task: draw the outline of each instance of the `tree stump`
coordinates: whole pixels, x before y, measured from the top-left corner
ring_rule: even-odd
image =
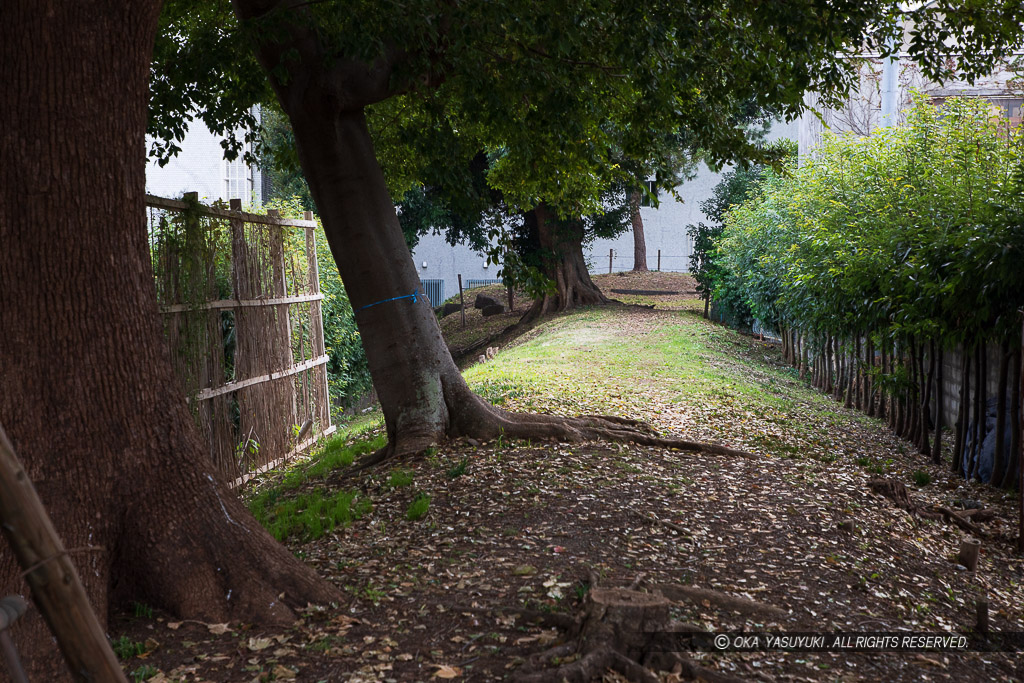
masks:
[[[673,651],[673,633],[688,629],[670,620],[669,609],[672,603],[660,593],[647,593],[625,588],[591,588],[575,629],[570,629],[567,642],[532,656],[513,679],[519,683],[588,683],[602,678],[609,668],[617,671],[631,681],[639,683],[660,683],[654,669],[672,670],[686,678],[725,682],[737,679],[702,667]],[[577,656],[572,662],[551,668],[552,661]]]
[[[975,539],[970,538],[962,540],[957,559],[958,563],[964,566],[970,571],[976,571],[980,552],[981,542]]]
[[[869,488],[874,492],[890,500],[899,508],[907,510],[911,510],[915,507],[910,500],[909,495],[904,484],[896,480],[892,479],[877,478],[868,481]]]

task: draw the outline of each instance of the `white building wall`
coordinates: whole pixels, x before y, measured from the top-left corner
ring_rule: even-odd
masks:
[[[458,294],[458,274],[462,275],[464,286],[468,286],[470,280],[482,280],[497,279],[499,267],[494,265],[485,266],[486,257],[473,251],[468,245],[460,244],[453,247],[446,242],[443,236],[427,235],[422,237],[413,253],[413,260],[421,280],[440,280],[444,281],[442,299],[450,298]],[[439,305],[441,301],[433,301],[434,306]]]
[[[692,251],[692,241],[685,231],[688,225],[708,220],[699,207],[700,203],[711,197],[713,189],[721,179],[721,173],[714,172],[702,163],[695,177],[675,189],[684,201],[680,202],[662,191],[658,208],[641,206],[641,218],[643,219],[648,268],[655,271],[658,267],[658,252],[661,251],[661,270],[669,272],[687,272],[689,268],[689,258]],[[612,272],[631,270],[634,266],[634,242],[632,230],[627,230],[615,239],[597,239],[587,246],[585,253],[590,272],[594,274],[609,272],[609,250],[612,250]]]
[[[797,135],[800,157],[805,158],[819,146],[826,130],[834,134],[850,134],[866,136],[881,125],[900,125],[906,122],[906,113],[913,105],[915,92],[923,94],[934,102],[953,96],[984,98],[1003,109],[1003,114],[1016,125],[1020,123],[1022,99],[1020,91],[1009,82],[1017,76],[1015,72],[1002,67],[972,83],[954,80],[943,83],[936,83],[927,79],[905,53],[898,59],[867,58],[859,69],[858,87],[840,107],[823,107],[815,94],[808,93],[804,98],[809,110],[801,116]]]
[[[152,157],[148,160],[146,176],[146,193],[168,198],[179,198],[186,192],[198,192],[200,202],[208,204],[216,200],[228,200],[236,197],[242,199],[243,205],[258,206],[262,204],[262,177],[258,168],[251,167],[246,170],[248,189],[243,193],[239,192],[229,193],[227,180],[228,174],[228,164],[223,157],[222,138],[209,131],[201,121],[193,120],[183,141],[177,144],[182,150],[162,168]],[[240,158],[235,163],[243,163]]]

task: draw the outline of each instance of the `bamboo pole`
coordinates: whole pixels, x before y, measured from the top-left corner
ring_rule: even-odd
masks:
[[[17,559],[32,593],[33,600],[53,633],[74,679],[78,681],[112,682],[127,683],[126,678],[94,613],[79,577],[31,481],[23,469],[5,432],[0,425],[0,526]]]

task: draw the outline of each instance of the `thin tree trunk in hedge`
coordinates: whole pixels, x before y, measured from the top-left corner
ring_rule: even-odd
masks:
[[[840,347],[842,351],[843,373],[843,387],[842,396],[846,407],[852,408],[853,397],[851,391],[852,384],[851,369],[851,347],[849,341],[840,343]]]
[[[936,345],[934,339],[930,339],[928,347],[928,369],[926,374],[924,370],[924,344],[922,348],[921,373],[925,377],[924,392],[924,397],[921,403],[919,420],[921,425],[919,439],[919,450],[922,455],[930,455],[931,447],[930,431],[931,427],[931,405],[933,393],[936,368]]]
[[[641,193],[639,189],[635,189],[630,192],[629,202],[631,222],[634,245],[634,262],[633,271],[637,271],[644,272],[648,271],[646,247],[643,222],[640,209],[641,203]]]
[[[897,384],[892,395],[890,401],[891,408],[890,413],[890,426],[893,432],[898,435],[902,436],[904,417],[904,413],[902,409],[903,401],[903,388]],[[902,346],[898,341],[893,340],[890,358],[890,373],[894,375],[903,365],[902,361],[903,351]]]
[[[801,380],[806,379],[808,358],[808,353],[805,334],[801,333],[799,336],[800,358],[799,377]]]
[[[941,464],[942,452],[942,438],[944,426],[945,402],[944,371],[944,350],[941,342],[935,346],[937,352],[936,365],[935,406],[935,433],[931,451],[932,462],[937,465]]]
[[[817,389],[821,390],[824,386],[823,377],[823,368],[824,346],[823,342],[819,338],[816,350],[816,354],[813,362],[812,373],[812,386]]]
[[[970,382],[971,378],[970,367],[970,352],[965,346],[961,346],[961,381],[958,411],[954,442],[954,450],[951,462],[951,471],[960,474],[963,467],[964,454],[969,416],[970,398]]]
[[[828,341],[828,353],[831,358],[831,361],[828,367],[828,373],[831,378],[831,397],[838,400],[840,389],[843,383],[843,362],[840,356],[838,340],[834,337],[830,337]]]
[[[833,394],[836,401],[842,400],[845,389],[845,361],[843,348],[839,337],[833,337],[833,355],[835,359],[836,377]]]
[[[1004,483],[1009,486],[1015,479],[1012,475],[1020,470],[1022,464],[1021,417],[1021,383],[1024,379],[1021,375],[1021,347],[1020,343],[1015,343],[1012,360],[1011,378],[1010,421],[1011,440],[1009,447],[1009,462],[1007,468],[1007,474]]]
[[[1010,350],[1009,339],[1004,338],[1000,344],[998,373],[995,446],[991,484],[997,487],[1002,487],[1005,475],[1004,469],[1006,461],[1006,445],[1004,432],[1006,425],[1006,416]]]
[[[973,419],[974,423],[972,433],[973,441],[968,464],[968,479],[974,479],[977,474],[981,449],[981,441],[984,433],[985,415],[985,407],[987,388],[987,376],[986,367],[987,347],[985,343],[979,343],[976,348],[975,361],[975,397],[973,411]]]
[[[830,388],[829,375],[830,354],[829,350],[830,342],[830,337],[826,333],[823,337],[820,348],[819,381],[819,389],[824,393],[828,393]]]
[[[934,341],[929,339],[928,354],[928,369],[926,373],[924,364],[925,352],[925,343],[920,343],[918,349],[918,375],[923,384],[919,387],[918,394],[921,398],[916,408],[918,424],[916,444],[921,455],[928,455],[930,451],[930,405],[935,366],[934,349]]]
[[[853,355],[852,359],[854,374],[854,389],[853,393],[854,403],[854,407],[859,411],[864,410],[864,395],[863,397],[864,381],[863,366],[861,361],[862,347],[862,340],[860,334],[855,335]]]
[[[150,55],[157,27],[160,2],[43,3],[9,0],[0,9],[0,81],[6,88],[0,103],[0,246],[0,331],[0,420],[51,517],[102,625],[113,607],[139,601],[187,618],[283,625],[295,619],[294,608],[340,600],[340,594],[265,532],[230,491],[218,483],[172,369],[160,321],[144,218],[147,88]],[[68,677],[40,614],[33,610],[12,629],[31,680],[48,682]],[[0,594],[25,592],[25,584],[13,555],[0,554]]]
[[[864,384],[865,408],[868,415],[872,417],[876,416],[877,412],[874,391],[874,378],[873,371],[875,367],[875,351],[873,338],[868,334],[865,345],[865,365]]]
[[[921,382],[918,359],[918,345],[914,337],[910,337],[907,344],[907,356],[909,383],[905,404],[905,422],[906,438],[915,445],[919,429],[919,420],[920,382]]]
[[[856,392],[859,391],[857,359],[859,340],[858,338],[857,344],[847,348],[844,358],[845,362],[845,392],[844,407],[848,408],[853,408],[856,400]]]
[[[877,403],[876,410],[876,417],[884,420],[888,420],[888,409],[887,396],[883,385],[878,387],[875,393]],[[879,356],[878,375],[879,378],[884,377],[888,370],[888,341],[883,339],[880,344]]]
[[[913,444],[918,445],[922,428],[921,413],[921,406],[924,375],[923,370],[923,360],[922,355],[923,345],[918,343],[916,339],[912,337],[910,343],[910,358],[912,377],[907,405],[908,419],[910,426],[908,431],[909,439]]]

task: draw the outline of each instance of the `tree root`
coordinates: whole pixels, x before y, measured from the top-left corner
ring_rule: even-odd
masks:
[[[499,435],[513,439],[548,439],[556,441],[574,443],[593,441],[601,441],[632,444],[711,455],[719,455],[751,459],[761,459],[755,454],[721,445],[659,436],[650,425],[638,420],[608,415],[587,415],[571,418],[533,414],[515,414],[491,408],[497,414],[495,420],[480,434],[464,434],[486,438],[495,438]]]
[[[921,517],[928,519],[939,520],[952,524],[963,530],[980,537],[987,536],[985,530],[962,515],[944,506],[933,505],[927,508],[922,507],[915,510],[916,514]]]
[[[571,632],[578,626],[578,620],[568,615],[521,608],[500,606],[486,607],[455,606],[451,610],[462,613],[472,613],[493,614],[498,613],[520,615],[530,621],[538,622],[547,627],[556,628]]]
[[[447,436],[454,438],[465,437],[487,440],[499,438],[525,440],[545,440],[564,443],[603,442],[631,444],[699,454],[716,455],[759,460],[763,456],[722,445],[661,436],[648,424],[634,419],[608,415],[585,415],[573,418],[536,414],[510,413],[489,405],[474,395],[469,394],[483,406],[469,412],[478,414],[481,408],[485,415],[474,415],[477,419],[462,418],[448,428]],[[405,432],[390,436],[387,446],[362,458],[355,469],[365,469],[387,461],[398,460],[421,455],[442,439],[443,435],[427,433],[419,434]]]
[[[652,587],[669,599],[675,601],[688,601],[701,606],[706,602],[721,609],[735,612],[748,616],[765,617],[774,620],[783,620],[789,615],[786,611],[780,608],[755,601],[747,598],[731,595],[711,589],[675,584],[661,584]]]
[[[696,542],[687,528],[666,520],[663,520],[653,515],[641,511],[634,508],[628,508],[629,512],[647,521],[671,530],[683,535],[683,540],[692,543]]]
[[[987,536],[986,530],[973,522],[971,512],[982,512],[980,511],[970,511],[963,513],[958,513],[947,507],[938,505],[925,506],[914,503],[910,498],[905,485],[893,479],[873,479],[868,482],[869,488],[876,493],[885,497],[893,502],[896,506],[909,512],[921,518],[942,521],[956,526],[979,537]],[[986,515],[978,515],[979,522],[992,517]]]

